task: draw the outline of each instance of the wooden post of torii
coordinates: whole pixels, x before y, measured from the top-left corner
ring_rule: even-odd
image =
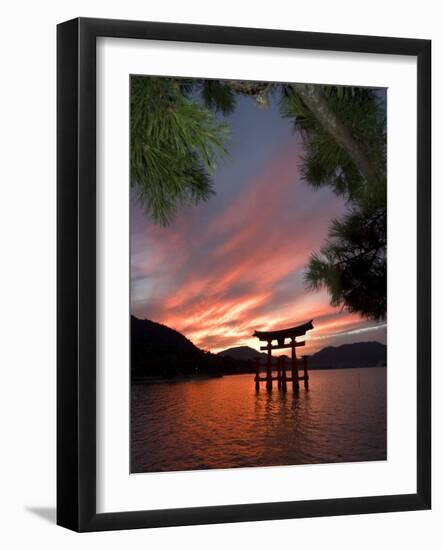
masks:
[[[290,341],[291,347],[291,364],[292,382],[292,386],[294,391],[299,391],[299,371],[297,362],[296,351],[297,344],[299,346],[301,343],[300,341],[298,344],[294,338]]]
[[[299,391],[299,382],[303,380],[305,389],[309,388],[308,379],[308,355],[302,356],[303,376],[299,376],[298,360],[296,354],[296,347],[305,346],[305,341],[297,341],[298,337],[304,336],[306,332],[314,328],[312,321],[307,323],[286,329],[271,331],[255,331],[254,336],[260,340],[266,342],[266,346],[261,346],[260,350],[267,352],[266,371],[266,377],[260,378],[260,358],[256,359],[256,366],[255,387],[258,392],[260,382],[266,382],[266,389],[271,392],[273,379],[278,381],[278,389],[286,390],[287,385],[287,381],[291,381],[294,392]],[[272,350],[286,349],[291,348],[291,378],[286,377],[285,362],[285,357],[278,359],[277,376],[273,378],[272,371]],[[286,344],[286,338],[291,339]],[[273,344],[274,340],[278,343]]]
[[[269,348],[267,355],[267,359],[266,378],[266,388],[268,391],[272,391],[272,360],[271,349]]]

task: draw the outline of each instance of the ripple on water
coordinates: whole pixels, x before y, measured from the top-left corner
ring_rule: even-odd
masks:
[[[309,393],[302,388],[298,395],[289,390],[284,395],[275,388],[270,395],[262,389],[258,394],[254,391],[253,375],[242,375],[172,384],[134,385],[132,389],[131,412],[131,472],[145,472],[299,464],[376,460],[386,460],[386,368],[381,368],[317,371],[311,373]]]

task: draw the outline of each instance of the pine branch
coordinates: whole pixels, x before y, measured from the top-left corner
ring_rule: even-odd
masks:
[[[293,84],[293,89],[297,92],[304,102],[324,128],[336,141],[341,147],[345,149],[358,169],[360,173],[366,181],[374,183],[378,180],[378,175],[374,169],[372,163],[360,144],[355,141],[351,133],[330,108],[318,86],[309,84]]]
[[[226,153],[225,143],[228,136],[227,127],[219,122],[212,113],[197,102],[187,97],[186,83],[172,79],[136,76],[131,79],[131,181],[137,192],[138,200],[158,224],[167,225],[172,219],[179,205],[195,203],[208,198],[214,193],[210,176],[214,173],[219,156]]]

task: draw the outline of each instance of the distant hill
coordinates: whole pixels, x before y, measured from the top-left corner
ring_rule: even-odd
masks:
[[[255,360],[256,357],[264,357],[267,355],[256,350],[248,346],[241,346],[229,348],[218,353],[219,356],[226,357],[231,357],[235,359],[246,360]]]
[[[386,364],[387,354],[387,346],[378,342],[372,341],[370,342],[362,342],[342,345],[337,347],[332,346],[324,348],[310,357],[309,362],[309,368],[314,369],[348,368],[376,366],[382,364]]]
[[[386,345],[374,341],[372,342],[362,342],[342,345],[337,347],[332,346],[324,348],[318,352],[310,356],[309,361],[309,368],[314,369],[349,368],[375,366],[379,364],[386,363]],[[249,360],[253,360],[257,357],[266,357],[266,353],[261,353],[250,347],[244,345],[239,347],[234,347],[221,351],[218,355],[225,357],[231,357],[235,359]],[[302,351],[298,355],[302,355]]]
[[[229,357],[222,357],[200,349],[179,332],[164,325],[146,319],[142,320],[131,315],[131,374],[133,380],[155,377],[172,378],[179,376],[220,376],[224,374],[235,374],[243,372],[253,372],[254,368],[251,362]]]
[[[146,319],[141,320],[131,315],[131,369],[133,377],[158,376],[175,376],[190,371],[193,364],[198,362],[203,352],[196,347],[193,343],[180,333],[164,325]]]
[[[172,349],[186,353],[192,353],[201,351],[192,342],[179,332],[164,325],[147,319],[141,320],[131,315],[131,334],[132,342],[143,346],[146,351],[169,351]]]
[[[217,354],[213,354],[200,349],[179,332],[164,325],[146,319],[142,320],[131,315],[131,374],[133,380],[142,380],[148,378],[171,378],[185,376],[218,376],[229,374],[251,373],[255,371],[255,357],[263,357],[263,363],[267,355],[247,346],[240,346],[227,349]],[[362,342],[353,344],[347,344],[337,347],[326,347],[309,358],[309,369],[324,369],[375,366],[386,362],[386,346],[377,342]]]
[[[248,346],[239,346],[235,347],[229,348],[218,353],[217,355],[222,357],[236,359],[234,360],[250,361],[255,364],[255,358],[260,357],[262,362],[265,362],[267,359],[267,353],[260,352]],[[277,360],[274,356],[273,360],[273,364],[277,364]]]

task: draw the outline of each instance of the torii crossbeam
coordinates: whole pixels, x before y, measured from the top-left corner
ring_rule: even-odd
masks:
[[[286,392],[288,380],[292,382],[293,390],[298,392],[299,388],[299,382],[303,380],[305,389],[309,388],[308,363],[308,356],[303,354],[301,363],[303,366],[303,376],[299,376],[298,361],[296,354],[296,347],[305,346],[305,341],[296,341],[298,337],[304,336],[306,332],[314,328],[312,320],[304,324],[285,329],[272,331],[255,331],[253,335],[261,341],[265,341],[267,344],[259,348],[263,351],[267,351],[267,366],[265,379],[260,377],[260,358],[256,358],[256,366],[255,387],[258,392],[260,382],[266,382],[266,387],[268,391],[272,391],[272,381],[276,380],[279,388]],[[272,350],[286,349],[290,347],[292,351],[291,358],[291,376],[289,379],[286,374],[285,357],[278,358],[277,373],[276,377],[272,377]],[[290,340],[286,343],[287,337]],[[272,343],[276,340],[276,344]]]

